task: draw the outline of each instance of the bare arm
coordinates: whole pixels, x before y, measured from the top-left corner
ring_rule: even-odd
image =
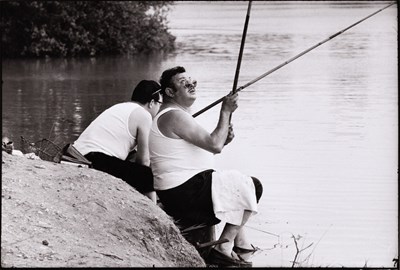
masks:
[[[172,111],[163,116],[162,121],[160,121],[159,126],[163,133],[168,136],[177,138],[181,138],[199,147],[215,154],[221,152],[227,141],[229,130],[229,125],[230,115],[237,107],[237,101],[238,97],[235,93],[234,95],[230,95],[225,98],[221,108],[220,114],[217,126],[211,134],[198,124],[193,118],[193,117],[183,112],[177,111]]]
[[[129,127],[132,134],[136,134],[137,145],[137,149],[135,162],[142,165],[150,166],[149,149],[149,134],[152,122],[152,119],[150,114],[144,111],[140,110],[136,110],[132,112],[132,113],[129,119]]]
[[[232,123],[230,123],[228,133],[228,135],[224,145],[226,145],[230,143],[234,138],[235,137],[233,129],[233,127]]]

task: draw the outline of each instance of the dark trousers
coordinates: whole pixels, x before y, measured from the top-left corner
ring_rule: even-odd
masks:
[[[86,153],[85,158],[92,162],[92,166],[94,169],[102,171],[114,176],[123,180],[143,194],[149,192],[154,191],[153,182],[153,174],[151,168],[146,166],[135,163],[128,161],[119,159],[115,157],[109,156],[103,153],[97,152],[91,152],[87,154]]]
[[[157,191],[157,194],[164,207],[165,212],[177,220],[182,220],[182,224],[196,224],[205,223],[208,225],[213,225],[217,224],[221,221],[217,218],[216,219],[213,209],[211,190],[212,174],[215,170],[207,170],[197,174],[184,183],[174,188],[166,190]],[[255,189],[257,204],[263,193],[263,187],[260,181],[256,178],[252,177]]]

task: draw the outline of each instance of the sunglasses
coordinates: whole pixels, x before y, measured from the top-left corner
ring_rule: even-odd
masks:
[[[197,85],[197,81],[195,80],[192,82],[190,82],[185,80],[180,82],[182,84],[183,84],[186,89],[195,88]]]
[[[151,95],[152,97],[159,94],[160,93],[162,89],[160,89],[156,91]],[[160,104],[164,103],[158,100],[154,99],[154,101]]]
[[[162,89],[160,89],[158,90],[153,93],[152,92],[152,96],[153,96],[161,92]]]

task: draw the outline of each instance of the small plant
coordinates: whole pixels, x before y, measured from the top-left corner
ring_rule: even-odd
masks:
[[[294,268],[297,264],[297,266],[301,266],[301,264],[309,260],[309,259],[312,254],[312,252],[302,261],[300,262],[298,261],[301,253],[312,246],[313,244],[313,242],[307,246],[300,249],[298,241],[299,241],[303,238],[301,235],[297,235],[297,237],[292,234],[292,238],[294,242],[296,249],[296,253],[292,262],[292,268]],[[303,243],[304,245],[304,242]]]
[[[293,233],[287,232],[291,235],[290,238],[293,239],[295,250],[295,254],[293,260],[288,262],[292,263],[291,268],[298,267],[307,267],[308,262],[319,243],[324,236],[328,232],[326,231],[317,242],[314,246],[314,242],[312,242],[306,246],[306,238],[298,234],[296,237]],[[287,249],[291,248],[292,244],[287,243],[286,240],[282,240],[283,236],[282,234],[277,234],[269,232],[245,225],[248,228],[276,237],[276,243],[270,248],[260,248],[259,251],[270,251],[276,249]],[[305,251],[313,246],[313,249],[305,256]]]

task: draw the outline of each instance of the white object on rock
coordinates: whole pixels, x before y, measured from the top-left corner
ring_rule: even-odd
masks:
[[[15,150],[13,149],[11,154],[17,156],[24,156],[24,154],[19,150]]]
[[[26,158],[31,159],[39,159],[41,158],[34,153],[28,153],[24,155]]]

